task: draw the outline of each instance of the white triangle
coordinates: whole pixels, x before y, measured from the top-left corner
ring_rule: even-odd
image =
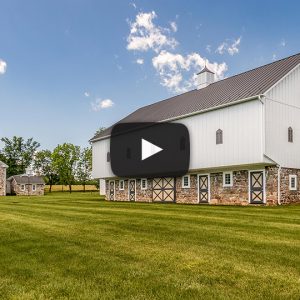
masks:
[[[159,152],[163,150],[163,149],[144,139],[142,139],[142,160],[144,160]]]

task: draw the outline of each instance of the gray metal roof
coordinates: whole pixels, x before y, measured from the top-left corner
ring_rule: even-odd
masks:
[[[300,53],[281,60],[268,64],[246,72],[215,82],[204,88],[199,90],[193,90],[177,96],[140,108],[117,123],[130,122],[154,122],[163,121],[176,118],[190,114],[200,112],[209,109],[232,104],[242,99],[246,99],[260,95],[266,92],[276,83],[300,63]],[[95,141],[111,134],[111,126],[93,137],[90,141]]]
[[[207,68],[207,66],[206,66],[198,73],[197,74],[197,75],[201,74],[205,72],[209,72],[210,73],[215,74],[215,73]]]
[[[15,175],[8,178],[9,182],[10,181],[14,178],[17,183],[18,184],[45,184],[45,183],[42,176],[37,176],[19,175]]]

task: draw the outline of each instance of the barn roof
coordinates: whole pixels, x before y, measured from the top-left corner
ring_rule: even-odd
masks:
[[[8,178],[9,182],[10,181],[14,178],[17,183],[18,184],[45,184],[45,183],[42,176],[38,176],[22,175],[14,175]]]
[[[240,100],[258,96],[266,92],[275,84],[300,63],[300,53],[245,72],[213,83],[206,87],[198,90],[193,90],[147,106],[138,109],[121,120],[117,123],[132,122],[153,122],[164,121],[181,117],[194,113],[196,113],[210,109],[232,104]],[[110,135],[112,126],[95,135],[90,141],[93,142]]]

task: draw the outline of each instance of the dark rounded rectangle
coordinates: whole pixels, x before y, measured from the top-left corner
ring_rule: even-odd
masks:
[[[185,175],[189,169],[190,151],[190,142],[188,129],[183,124],[177,123],[158,123],[141,122],[137,123],[121,123],[114,126],[111,134],[110,147],[111,167],[114,174],[120,177],[145,177],[149,178],[158,177],[173,177]]]

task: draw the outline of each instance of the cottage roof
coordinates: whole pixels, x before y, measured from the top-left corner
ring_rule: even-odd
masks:
[[[8,178],[9,182],[10,181],[14,178],[17,183],[18,184],[45,184],[44,180],[42,176],[38,176],[22,175],[14,175]]]
[[[9,167],[4,163],[1,161],[0,162],[0,167],[7,168]]]
[[[205,111],[209,109],[221,107],[233,104],[243,99],[251,99],[266,92],[300,63],[300,53],[286,58],[257,68],[219,81],[213,83],[204,88],[197,90],[193,90],[147,106],[138,109],[123,119],[118,123],[131,122],[154,122],[171,120],[176,118],[183,117],[190,114]],[[97,134],[89,141],[93,142],[110,135],[112,127],[111,127]]]

